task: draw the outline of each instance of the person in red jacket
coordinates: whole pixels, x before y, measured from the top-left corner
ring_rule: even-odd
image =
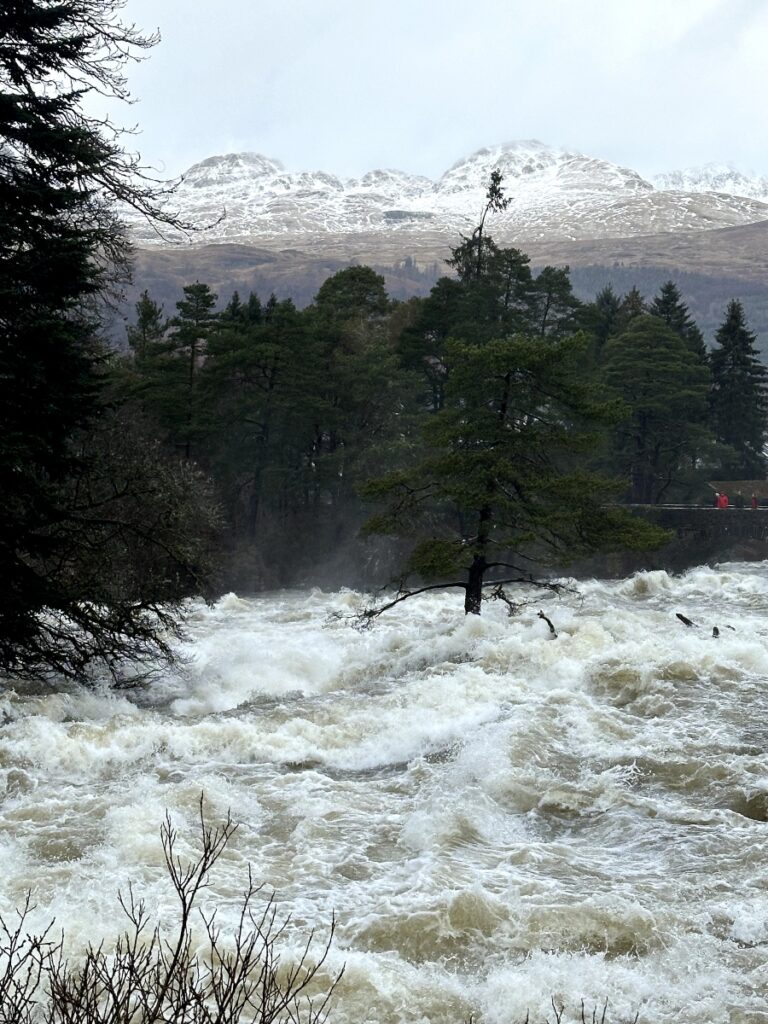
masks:
[[[751,509],[755,511],[758,507],[758,499],[756,493],[753,492],[751,496]]]
[[[724,509],[729,506],[729,500],[727,494],[721,493],[718,498],[718,508]]]

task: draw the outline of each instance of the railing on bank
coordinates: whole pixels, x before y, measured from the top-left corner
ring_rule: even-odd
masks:
[[[660,526],[676,531],[679,538],[693,539],[697,537],[701,539],[747,540],[768,541],[768,505],[755,508],[730,505],[724,509],[711,506],[676,504],[630,504],[624,506]]]

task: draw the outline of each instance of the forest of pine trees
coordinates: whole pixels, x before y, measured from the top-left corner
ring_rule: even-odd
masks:
[[[245,590],[301,581],[359,534],[386,534],[403,539],[408,550],[402,580],[448,579],[467,570],[475,554],[503,576],[525,571],[525,557],[560,564],[595,549],[649,547],[658,541],[638,520],[620,515],[624,504],[710,503],[708,480],[764,478],[768,405],[766,375],[738,302],[732,301],[710,354],[673,281],[648,300],[635,289],[621,297],[606,288],[589,304],[573,297],[567,268],[546,268],[534,275],[524,252],[496,246],[487,229],[457,244],[450,261],[455,274],[441,278],[426,298],[393,303],[380,276],[365,266],[352,266],[328,278],[309,307],[299,310],[288,300],[233,297],[216,313],[216,296],[200,281],[186,287],[174,310],[162,311],[145,292],[129,332],[131,354],[114,362],[115,385],[136,415],[153,425],[167,453],[191,461],[211,479],[225,516],[221,562],[229,584]],[[365,566],[347,567],[344,582],[364,580]]]

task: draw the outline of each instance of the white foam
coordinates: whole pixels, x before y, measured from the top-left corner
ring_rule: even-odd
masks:
[[[464,617],[456,593],[424,595],[394,609],[362,634],[328,612],[354,613],[362,595],[316,591],[247,599],[229,594],[212,607],[193,605],[183,667],[134,694],[65,689],[45,697],[5,691],[0,710],[0,849],[5,863],[0,912],[7,913],[31,886],[38,902],[37,922],[56,914],[73,947],[120,928],[115,892],[133,880],[163,921],[173,920],[174,896],[164,876],[158,830],[167,807],[184,856],[194,851],[197,801],[205,790],[211,817],[219,820],[230,806],[242,825],[215,876],[209,898],[231,919],[248,859],[296,919],[287,937],[292,944],[303,926],[340,918],[336,960],[350,963],[335,1020],[420,1018],[445,1023],[480,1013],[491,1023],[544,1014],[554,993],[575,1010],[611,999],[611,1018],[704,1019],[720,1023],[757,1010],[768,994],[761,952],[768,938],[765,890],[767,779],[763,756],[768,737],[763,705],[768,666],[768,638],[763,635],[768,566],[725,565],[684,574],[644,573],[623,581],[590,581],[558,600],[530,590],[531,604],[511,619],[502,604],[490,604],[481,617]],[[555,622],[557,640],[537,614],[539,607]],[[674,616],[678,610],[698,624],[687,630]]]

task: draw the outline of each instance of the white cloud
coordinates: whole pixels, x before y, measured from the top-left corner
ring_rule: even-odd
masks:
[[[145,130],[140,144],[146,156],[176,172],[202,157],[234,148],[265,152],[293,167],[320,167],[343,174],[354,174],[385,164],[434,175],[476,147],[514,138],[536,137],[649,170],[708,160],[732,160],[768,172],[768,163],[759,130],[768,89],[768,10],[763,0],[521,0],[291,0],[231,0],[213,17],[209,0],[128,0],[125,15],[150,29],[159,19],[164,41],[130,79],[141,102],[135,113]]]

